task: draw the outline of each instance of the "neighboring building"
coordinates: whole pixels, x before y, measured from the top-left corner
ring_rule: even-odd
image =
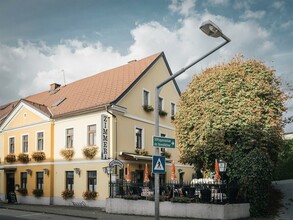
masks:
[[[124,180],[129,163],[132,182],[143,183],[145,164],[148,164],[151,184],[153,180],[151,173],[153,149],[152,138],[154,134],[154,114],[153,110],[155,91],[155,86],[170,76],[171,72],[163,52],[137,61],[132,61],[127,64],[63,86],[52,84],[50,90],[30,96],[17,102],[11,103],[0,107],[0,151],[1,155],[0,176],[0,196],[2,200],[6,199],[7,193],[15,188],[26,188],[28,193],[26,196],[17,195],[19,201],[24,203],[70,205],[81,203],[91,206],[105,207],[105,199],[110,196],[109,187],[109,176],[105,173],[105,169],[114,158],[116,163],[123,162],[116,166],[111,176],[112,182]],[[174,137],[174,127],[172,122],[180,92],[176,82],[172,81],[163,88],[160,95],[160,135],[168,137]],[[177,175],[179,181],[191,181],[193,168],[178,163],[179,156],[177,149],[161,150],[162,154],[171,154],[171,158],[167,160],[166,175],[161,175],[160,182],[170,181],[171,171],[171,160],[175,160],[177,168],[181,170]],[[18,157],[20,153],[27,154],[31,160],[26,163],[18,161],[7,162],[7,155]],[[74,199],[64,200],[61,193],[66,189],[74,189]],[[98,195],[95,200],[85,200],[83,194],[87,191],[96,191]],[[46,159],[36,162],[31,155],[35,152],[44,152]],[[35,189],[44,189],[44,195],[37,198],[31,193]],[[97,154],[86,157],[83,152],[85,148],[88,152],[97,150]]]

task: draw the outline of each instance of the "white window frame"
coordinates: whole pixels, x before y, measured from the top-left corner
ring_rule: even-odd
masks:
[[[67,150],[67,148],[70,149],[74,148],[74,128],[72,127],[67,127],[69,128],[65,128],[65,133],[64,131],[65,135],[65,145],[64,145]],[[67,130],[70,130],[68,129],[72,129],[72,146],[70,147],[68,147],[67,142]]]
[[[25,154],[29,153],[29,134],[22,134],[21,137],[21,147],[20,152],[25,153],[27,153]],[[24,152],[23,149],[24,149],[23,142],[23,138],[24,136],[28,136],[28,145],[27,152]]]
[[[136,129],[141,129],[141,136],[142,134],[141,140],[142,144],[141,142],[141,149],[144,149],[144,128],[137,126],[135,126],[134,131],[134,147],[135,149],[139,149],[140,148],[136,148]]]
[[[36,152],[44,152],[45,142],[45,133],[42,129],[41,131],[36,131],[35,136],[36,134],[35,139],[36,142],[34,143],[36,143],[35,148]],[[43,149],[41,150],[38,149],[38,133],[43,133]]]
[[[148,98],[147,102],[148,104],[146,105],[150,105],[150,91],[146,89],[143,89],[142,92],[142,106],[144,106],[145,105],[144,100],[145,100],[144,97],[144,92],[147,92],[148,94]]]
[[[15,150],[16,142],[16,137],[14,136],[9,136],[8,139],[8,154],[15,154],[16,148]],[[10,152],[10,139],[13,138],[14,140],[14,152],[12,152],[14,153]]]
[[[93,123],[95,124],[88,124],[86,127],[86,146],[97,146],[97,140],[98,142],[97,137],[98,139],[97,132],[98,128],[97,124]],[[95,134],[95,145],[89,145],[89,141],[90,143],[89,138],[89,128],[90,126],[94,126],[96,127]]]
[[[176,107],[176,103],[174,102],[170,102],[170,115],[173,116],[176,114],[176,109],[177,111]],[[174,105],[174,114],[172,114],[172,105]]]
[[[158,108],[159,108],[158,110],[160,111],[161,110],[164,111],[165,107],[164,109],[164,97],[160,96],[159,97],[159,103],[157,104],[159,104]],[[160,99],[162,100],[161,108],[160,110]]]

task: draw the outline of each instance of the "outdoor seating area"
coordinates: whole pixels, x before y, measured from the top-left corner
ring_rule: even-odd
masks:
[[[238,198],[237,188],[236,190],[233,186],[228,186],[225,181],[216,181],[212,182],[185,183],[182,184],[169,182],[164,184],[160,186],[160,201],[168,201],[182,203],[212,203],[216,204],[237,203],[243,202],[246,200],[243,198]],[[121,198],[131,200],[147,200],[154,201],[154,187],[152,183],[146,184],[141,184],[133,183],[125,181],[113,183],[110,184],[112,198]],[[203,179],[204,182],[209,179]]]

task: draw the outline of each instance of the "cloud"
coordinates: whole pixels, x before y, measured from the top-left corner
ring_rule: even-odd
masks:
[[[260,19],[264,17],[266,13],[265,11],[256,11],[246,10],[243,15],[239,16],[243,19]]]
[[[229,0],[208,0],[208,4],[213,5],[227,5],[229,2]]]
[[[284,10],[284,2],[282,1],[274,1],[272,5],[273,7],[273,8],[282,10],[283,8]]]
[[[169,6],[169,9],[173,12],[178,13],[186,17],[190,15],[193,11],[195,7],[195,0],[172,0],[172,2]]]

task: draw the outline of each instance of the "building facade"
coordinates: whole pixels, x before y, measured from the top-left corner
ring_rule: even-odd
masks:
[[[126,174],[130,173],[131,183],[143,184],[146,164],[148,165],[150,184],[152,184],[154,179],[151,173],[152,157],[155,151],[152,142],[154,131],[154,107],[155,86],[170,76],[171,72],[163,52],[143,59],[131,61],[127,64],[63,86],[56,84],[51,84],[50,90],[30,96],[19,101],[0,106],[0,151],[1,155],[0,180],[0,200],[6,200],[10,191],[17,191],[18,202],[37,204],[80,205],[104,207],[105,201],[112,193],[109,189],[109,182],[125,181]],[[173,122],[176,111],[176,104],[180,96],[180,92],[175,81],[171,81],[163,88],[160,94],[159,110],[160,114],[160,135],[166,137],[175,137]],[[160,149],[161,153],[169,157],[166,164],[166,174],[160,177],[161,184],[171,179],[171,161],[175,161],[178,172],[178,181],[191,181],[194,168],[178,163],[179,153],[177,149]],[[111,163],[115,165],[110,174],[106,171]],[[22,161],[21,156],[28,156],[28,161]],[[43,192],[41,196],[35,194],[39,191]],[[42,157],[42,160],[38,160],[36,156]],[[74,192],[72,198],[69,192]],[[63,199],[67,195],[69,199]],[[27,194],[21,193],[26,190]]]

